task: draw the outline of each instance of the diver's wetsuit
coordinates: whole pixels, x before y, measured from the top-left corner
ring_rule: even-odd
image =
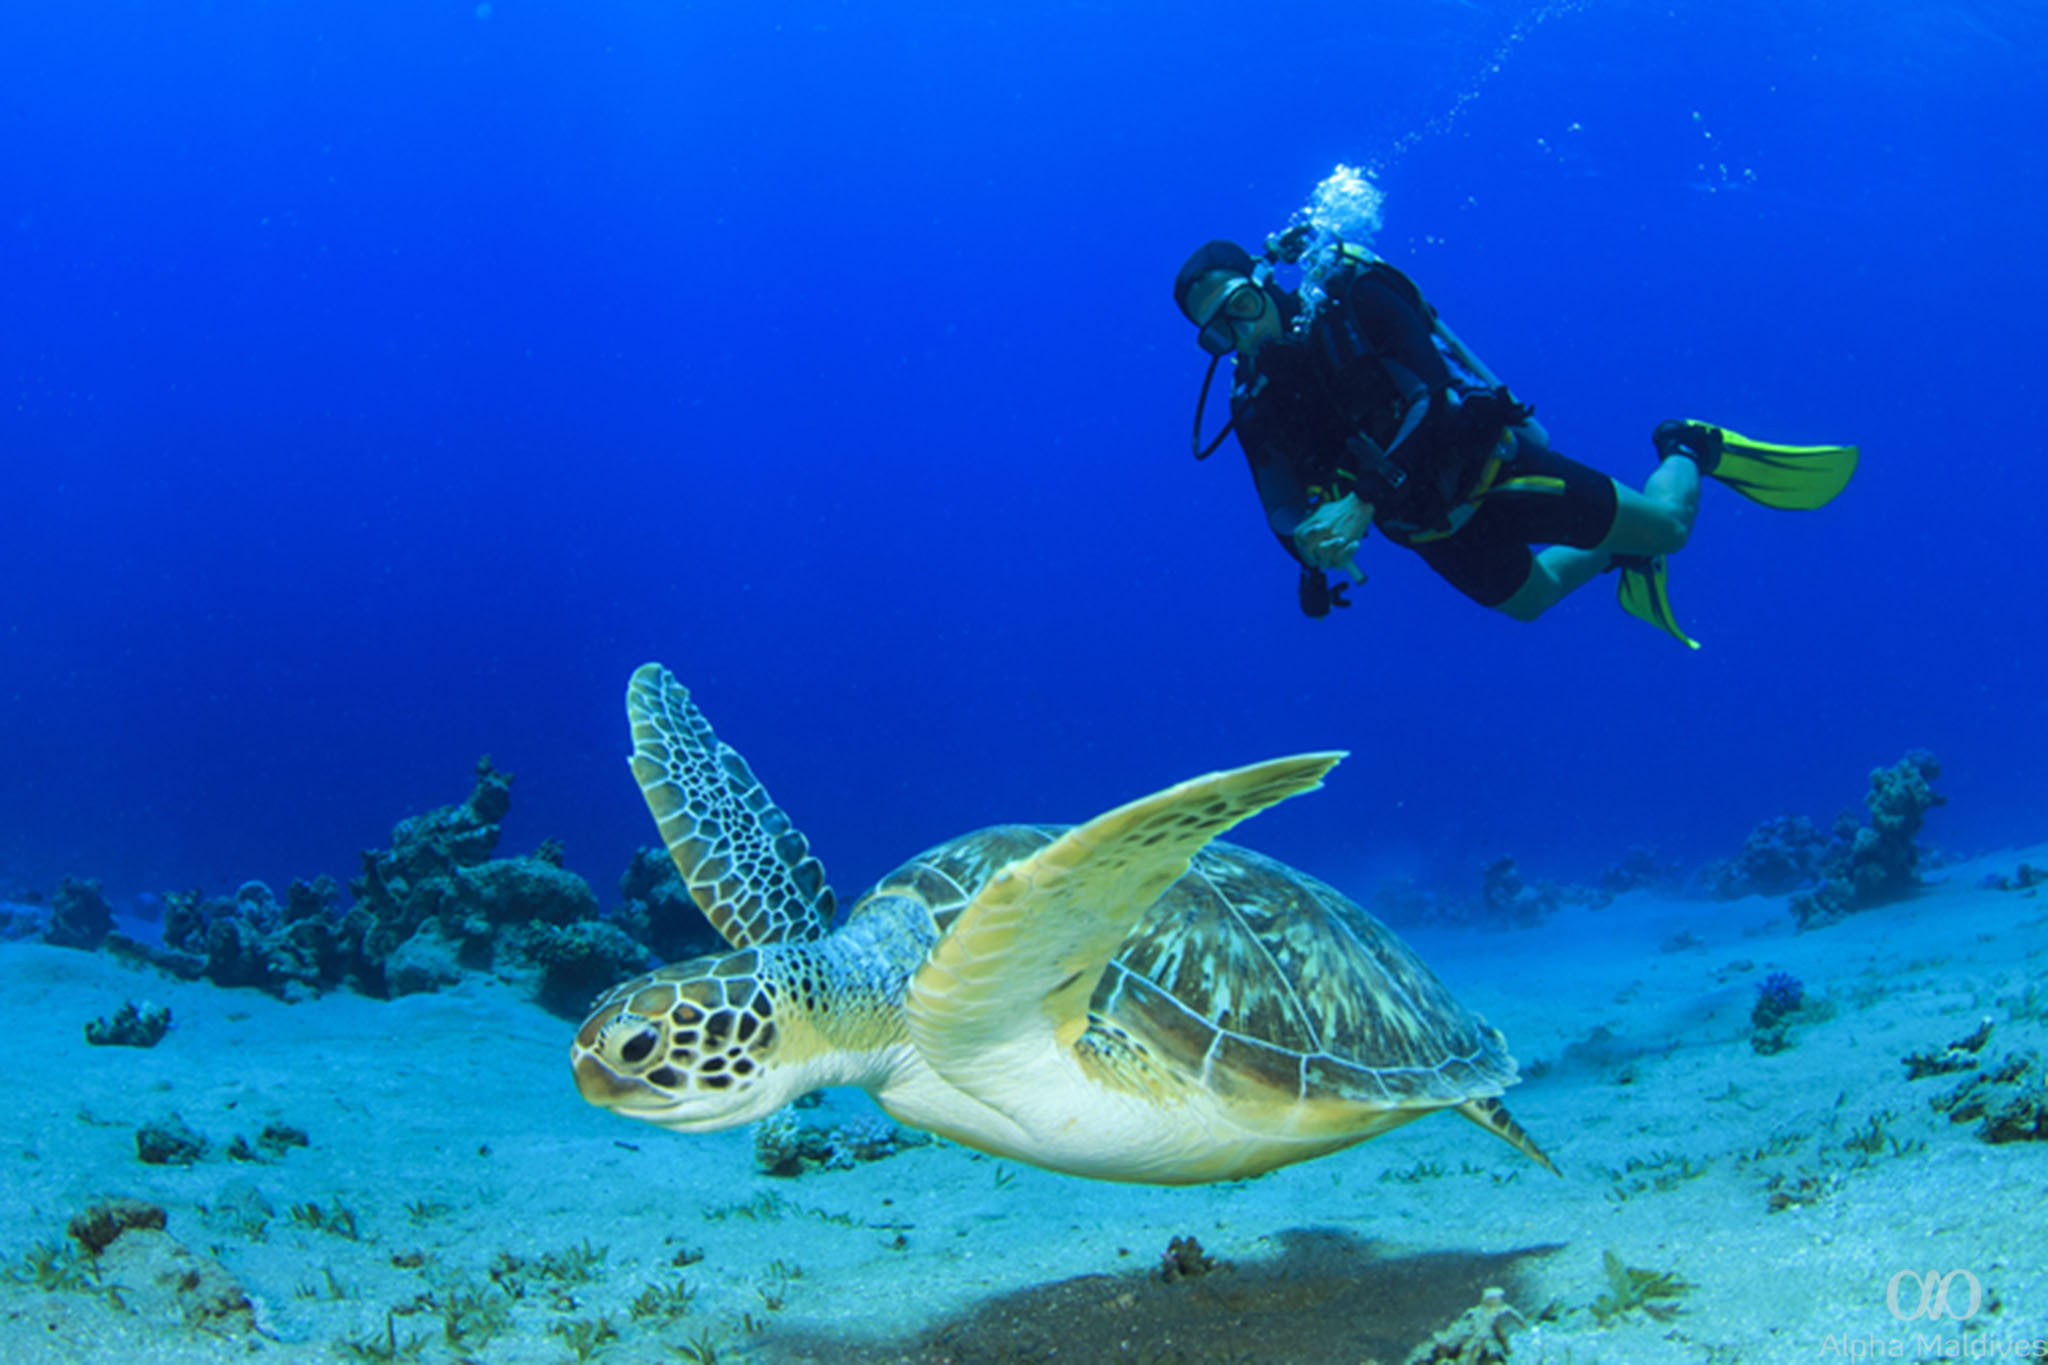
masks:
[[[1487,389],[1455,374],[1432,338],[1432,315],[1412,281],[1382,261],[1337,271],[1324,285],[1329,298],[1303,332],[1293,330],[1237,361],[1231,405],[1236,430],[1275,535],[1296,559],[1293,531],[1313,508],[1351,493],[1375,505],[1375,523],[1391,540],[1410,547],[1451,584],[1484,606],[1501,606],[1525,584],[1533,564],[1532,543],[1595,547],[1613,527],[1618,498],[1611,478],[1548,449],[1505,389]],[[1283,317],[1291,323],[1300,303],[1282,295]]]

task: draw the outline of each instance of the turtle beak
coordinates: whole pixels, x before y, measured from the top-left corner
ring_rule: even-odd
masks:
[[[587,1102],[616,1114],[680,1132],[714,1132],[749,1122],[761,1116],[760,1103],[735,1105],[735,1095],[725,1092],[696,1095],[679,1095],[613,1069],[593,1052],[578,1048],[571,1061],[577,1090]],[[770,1102],[768,1108],[779,1107],[779,1099]]]
[[[629,1013],[620,1002],[603,1005],[584,1022],[572,1045],[572,1070],[579,1093],[591,1104],[610,1109],[637,1111],[666,1107],[674,1097],[637,1073],[648,1069],[641,1064],[662,1045],[662,1035],[654,1022]]]
[[[669,1098],[639,1079],[620,1075],[604,1063],[594,1052],[579,1050],[573,1061],[573,1074],[579,1092],[586,1101],[602,1108],[627,1110],[659,1107],[670,1102]]]

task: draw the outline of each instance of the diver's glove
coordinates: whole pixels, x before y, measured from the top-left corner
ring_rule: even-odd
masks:
[[[1320,619],[1328,615],[1332,607],[1347,608],[1351,606],[1346,595],[1351,584],[1341,578],[1333,584],[1326,579],[1322,570],[1304,566],[1298,582],[1298,601],[1304,614],[1313,619]]]

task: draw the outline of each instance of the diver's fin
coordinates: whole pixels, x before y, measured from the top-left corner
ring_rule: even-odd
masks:
[[[1665,561],[1662,557],[1615,555],[1611,566],[1622,571],[1617,598],[1625,611],[1671,635],[1693,650],[1700,648],[1699,642],[1687,635],[1677,624],[1668,595]]]
[[[1720,435],[1718,458],[1702,470],[1755,502],[1777,509],[1808,510],[1822,507],[1843,491],[1858,467],[1859,449],[1855,446],[1800,446],[1758,441],[1729,429],[1705,423],[1685,423],[1688,428],[1705,428]]]

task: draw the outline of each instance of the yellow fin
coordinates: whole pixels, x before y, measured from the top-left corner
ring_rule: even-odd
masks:
[[[1650,560],[1647,568],[1625,563],[1621,568],[1617,599],[1625,611],[1671,635],[1692,649],[1700,649],[1700,643],[1691,637],[1678,625],[1669,599],[1666,570],[1663,558]]]
[[[1793,445],[1757,441],[1722,426],[1723,447],[1712,477],[1752,500],[1769,507],[1788,510],[1814,510],[1828,503],[1844,490],[1858,467],[1860,452],[1857,446]]]

